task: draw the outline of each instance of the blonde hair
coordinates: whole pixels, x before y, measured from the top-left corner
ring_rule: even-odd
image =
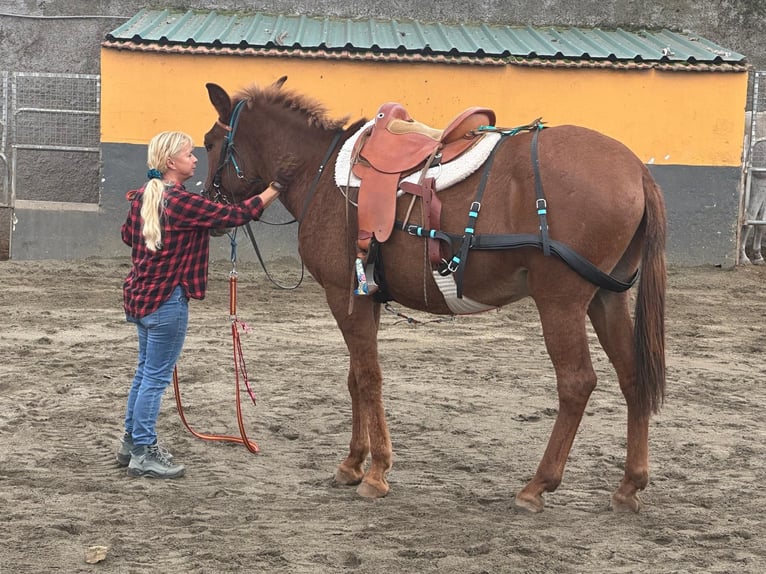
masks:
[[[162,238],[160,221],[164,208],[164,197],[165,185],[161,178],[150,178],[144,189],[141,209],[142,227],[142,232],[147,248],[151,251],[156,251],[162,247]],[[193,147],[193,140],[188,134],[176,131],[167,131],[158,134],[151,139],[148,146],[147,161],[147,167],[151,170],[157,170],[163,176],[167,170],[167,162],[183,150],[185,146]]]

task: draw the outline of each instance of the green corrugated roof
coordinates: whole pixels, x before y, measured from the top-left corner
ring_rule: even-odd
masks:
[[[429,23],[399,20],[359,19],[264,14],[219,13],[215,11],[196,11],[176,12],[168,10],[143,9],[126,23],[107,34],[104,46],[127,49],[166,51],[192,50],[196,52],[257,53],[310,57],[389,57],[393,59],[419,59],[456,60],[468,63],[486,63],[489,59],[501,63],[523,60],[599,62],[606,63],[657,63],[681,65],[699,64],[740,67],[746,63],[746,57],[690,32],[585,28],[521,27],[488,25],[479,23],[463,24]]]

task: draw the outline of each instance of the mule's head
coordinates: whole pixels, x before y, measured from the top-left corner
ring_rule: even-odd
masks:
[[[245,98],[234,101],[223,88],[213,82],[206,84],[210,100],[218,115],[217,120],[203,138],[208,158],[208,174],[204,189],[207,196],[215,200],[230,203],[238,202],[261,192],[266,188],[273,175],[272,169],[258,148],[257,136],[251,126],[244,127],[245,121],[239,123],[253,105]],[[277,90],[287,78],[283,77],[271,86]]]

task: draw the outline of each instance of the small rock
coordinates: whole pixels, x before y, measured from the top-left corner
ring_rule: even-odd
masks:
[[[94,564],[104,560],[107,555],[108,547],[104,546],[91,546],[86,550],[85,555],[85,559],[86,563],[90,564]]]

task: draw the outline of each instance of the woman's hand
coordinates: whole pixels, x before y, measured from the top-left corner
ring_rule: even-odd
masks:
[[[275,178],[271,185],[275,190],[281,193],[287,190],[293,183],[297,176],[301,166],[301,162],[293,155],[289,153],[281,162],[276,171]]]

